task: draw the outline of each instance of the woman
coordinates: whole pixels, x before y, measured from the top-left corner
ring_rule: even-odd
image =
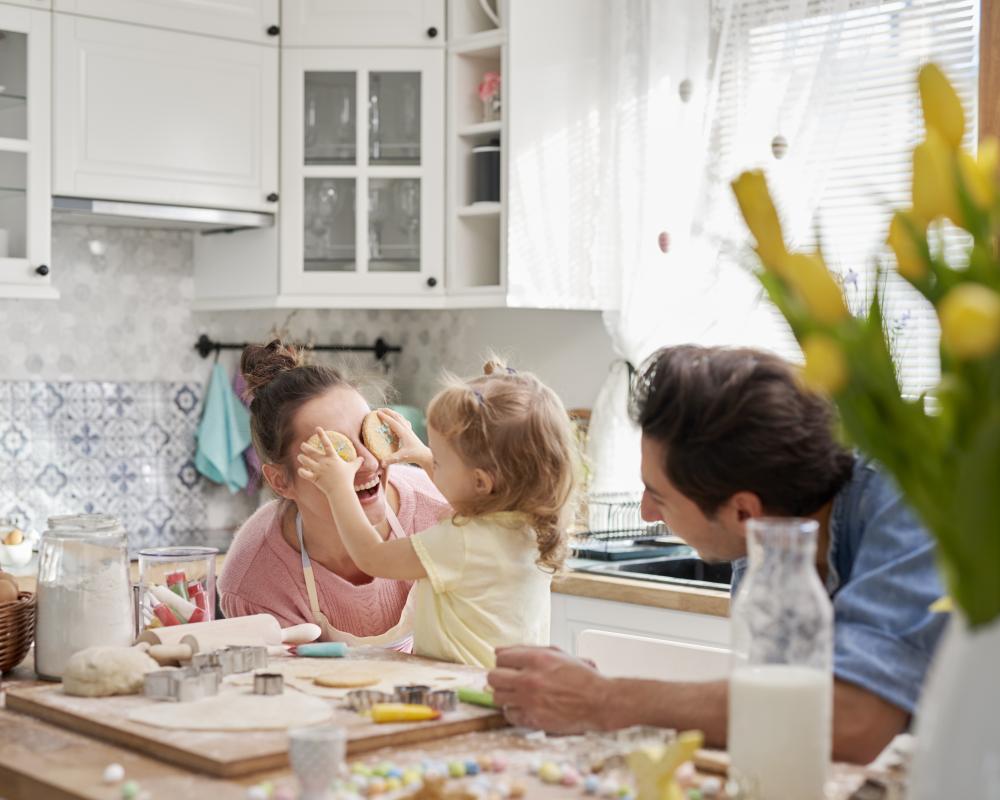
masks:
[[[371,410],[356,388],[332,367],[302,364],[297,352],[276,340],[265,346],[251,345],[244,350],[240,366],[250,393],[251,434],[261,460],[264,479],[280,498],[263,506],[238,530],[218,580],[221,609],[227,617],[269,612],[284,626],[313,621],[322,628],[322,640],[410,649],[412,627],[405,609],[412,582],[370,577],[355,565],[342,542],[324,493],[298,475],[295,461],[302,442],[311,437],[317,426],[338,431],[350,438],[363,462],[355,480],[355,490],[369,520],[386,539],[408,536],[434,525],[451,510],[422,470],[404,465],[385,466],[365,447],[360,434],[362,420]]]

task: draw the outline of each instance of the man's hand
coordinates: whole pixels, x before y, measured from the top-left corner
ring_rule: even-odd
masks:
[[[411,423],[399,413],[390,409],[378,409],[378,415],[384,424],[388,425],[399,441],[399,448],[388,457],[382,461],[383,472],[387,472],[387,467],[397,463],[416,464],[429,473],[433,466],[433,457],[430,450],[413,431]]]
[[[489,673],[488,680],[494,691],[494,702],[503,708],[506,716],[512,724],[536,728],[555,733],[576,733],[607,728],[603,713],[609,708],[611,681],[601,675],[593,666],[554,648],[513,647],[497,649],[497,667]]]
[[[318,486],[330,499],[354,493],[354,479],[364,460],[358,458],[351,462],[345,462],[337,453],[325,430],[318,426],[316,430],[323,450],[318,450],[305,441],[301,445],[302,452],[298,455],[299,468],[298,474]]]

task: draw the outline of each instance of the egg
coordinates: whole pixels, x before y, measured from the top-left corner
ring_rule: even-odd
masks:
[[[21,530],[15,528],[8,533],[4,540],[4,544],[9,545],[16,545],[21,544],[24,538],[23,533]]]
[[[18,600],[18,587],[12,582],[4,580],[0,582],[0,605]]]

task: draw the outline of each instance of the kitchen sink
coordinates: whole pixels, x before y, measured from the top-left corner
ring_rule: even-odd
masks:
[[[732,569],[729,563],[708,563],[697,557],[668,557],[655,558],[609,563],[585,567],[583,571],[590,573],[607,574],[671,584],[723,590],[728,589],[731,582]]]

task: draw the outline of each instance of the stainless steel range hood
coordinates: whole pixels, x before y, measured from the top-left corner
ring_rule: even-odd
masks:
[[[87,224],[196,230],[207,233],[272,227],[274,223],[274,215],[270,213],[116,201],[54,196],[52,209],[54,220]]]

